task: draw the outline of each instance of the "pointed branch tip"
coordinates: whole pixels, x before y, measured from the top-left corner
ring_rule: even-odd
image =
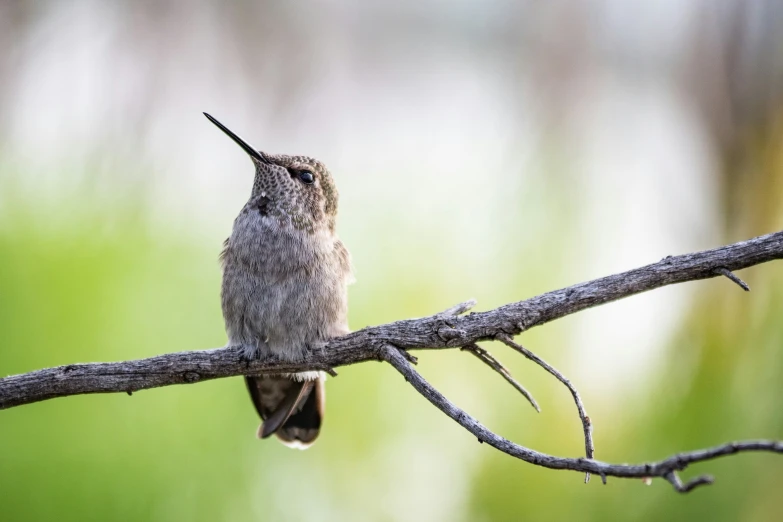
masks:
[[[469,300],[458,304],[436,315],[437,317],[442,318],[449,317],[453,317],[464,314],[473,308],[478,302],[474,299]]]
[[[716,275],[723,275],[746,291],[750,291],[750,287],[740,278],[728,269],[724,267],[720,267],[713,270]]]
[[[498,373],[521,394],[526,398],[536,411],[540,413],[540,408],[537,402],[529,392],[517,381],[513,377],[507,369],[493,356],[486,350],[480,347],[476,343],[471,343],[461,348],[461,350],[471,353],[488,366]]]

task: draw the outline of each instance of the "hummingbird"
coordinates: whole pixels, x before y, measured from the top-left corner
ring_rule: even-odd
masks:
[[[234,221],[230,237],[226,240],[220,257],[222,268],[221,303],[229,347],[236,347],[245,361],[271,354],[285,361],[301,361],[310,351],[323,349],[329,339],[348,333],[347,316],[347,286],[353,279],[349,252],[335,233],[339,193],[324,163],[310,157],[268,154],[256,149],[207,113],[203,114],[249,155],[256,171],[250,197]],[[262,421],[256,435],[263,439],[274,435],[287,446],[304,449],[310,446],[318,436],[324,415],[325,399],[325,376],[323,372],[314,371],[271,375],[247,375],[245,381],[253,404]]]

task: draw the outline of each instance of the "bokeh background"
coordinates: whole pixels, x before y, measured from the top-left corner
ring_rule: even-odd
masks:
[[[252,166],[242,151],[200,115],[207,110],[263,151],[317,156],[329,165],[341,190],[339,232],[352,252],[358,281],[350,289],[352,328],[430,314],[473,296],[483,310],[659,259],[783,229],[783,3],[773,0],[676,0],[637,3],[617,0],[369,2],[35,1],[0,1],[0,376],[79,361],[120,360],[223,345],[217,254],[251,188]],[[422,521],[555,520],[778,520],[783,509],[783,460],[773,455],[744,455],[696,466],[684,473],[713,472],[718,483],[681,497],[664,481],[583,482],[580,474],[539,469],[484,446],[429,405],[389,366],[370,363],[344,368],[328,384],[328,413],[320,440],[309,452],[299,452],[253,438],[257,421],[240,378],[119,395],[73,397],[0,411],[0,520],[342,520]],[[562,370],[580,389],[594,424],[598,459],[634,463],[739,438],[783,438],[783,268],[771,263],[740,272],[754,290],[748,295],[721,278],[667,288],[578,314],[523,334],[521,341]],[[492,372],[464,352],[419,354],[425,377],[489,427],[523,445],[560,455],[578,456],[582,450],[581,428],[567,390],[504,346],[487,346],[533,391],[544,409],[539,415]]]

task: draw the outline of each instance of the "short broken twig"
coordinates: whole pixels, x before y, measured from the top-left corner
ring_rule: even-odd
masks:
[[[746,291],[750,291],[750,287],[743,280],[737,276],[730,270],[724,267],[719,267],[714,270],[714,273],[724,276],[735,283],[739,286]]]
[[[434,316],[440,318],[455,317],[463,314],[467,312],[473,308],[478,302],[474,299],[469,299],[437,314]]]
[[[401,349],[400,351],[406,358],[409,362],[415,365],[418,364],[418,358],[409,353],[407,350]]]

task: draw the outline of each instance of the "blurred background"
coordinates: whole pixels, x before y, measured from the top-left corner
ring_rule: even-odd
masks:
[[[350,290],[351,328],[434,313],[472,297],[482,310],[661,259],[783,229],[783,3],[772,0],[676,0],[642,3],[617,0],[369,2],[338,0],[302,2],[1,1],[0,19],[0,376],[66,363],[140,358],[168,352],[222,346],[225,342],[219,299],[218,252],[251,188],[253,169],[245,154],[200,114],[207,110],[263,151],[317,156],[331,168],[342,194],[338,230],[353,255],[357,280]],[[370,363],[344,368],[328,384],[327,417],[319,442],[304,453],[254,439],[257,420],[240,378],[124,394],[59,399],[0,412],[0,520],[291,520],[474,521],[534,519],[627,520],[774,520],[782,511],[783,459],[768,454],[743,455],[695,466],[684,474],[715,473],[717,484],[682,497],[662,480],[582,483],[582,474],[536,468],[484,446],[425,401],[389,366]],[[783,269],[769,263],[739,273],[754,290],[748,295],[723,278],[666,288],[572,316],[521,335],[520,341],[562,370],[579,387],[595,426],[596,457],[609,462],[639,462],[741,438],[783,438]],[[583,447],[580,424],[567,389],[502,345],[485,345],[529,387],[544,408],[538,415],[505,382],[465,352],[420,353],[420,372],[488,427],[523,445],[558,455],[579,456]]]

